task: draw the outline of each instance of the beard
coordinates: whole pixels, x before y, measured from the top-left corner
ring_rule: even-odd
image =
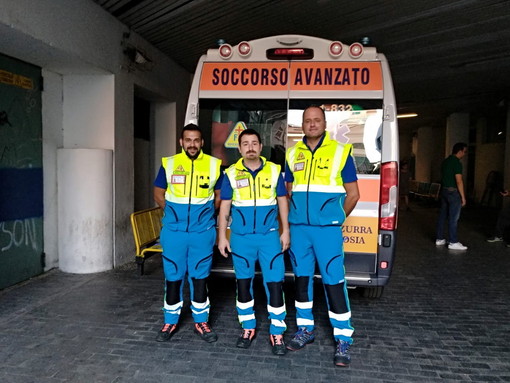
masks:
[[[191,147],[186,149],[185,148],[185,152],[188,157],[193,160],[197,158],[199,156],[200,152],[199,148]],[[196,153],[194,154],[192,154],[188,151],[191,149],[195,149],[196,151]]]

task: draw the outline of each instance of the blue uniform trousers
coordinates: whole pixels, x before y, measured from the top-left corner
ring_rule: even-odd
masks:
[[[249,234],[241,235],[232,233],[230,239],[233,263],[237,281],[237,300],[236,305],[239,321],[244,329],[255,329],[256,325],[253,294],[253,280],[255,273],[255,265],[258,260],[262,272],[267,301],[267,307],[269,318],[271,322],[269,332],[276,335],[283,334],[286,328],[285,321],[286,311],[282,288],[284,277],[284,260],[278,231],[273,231],[265,234]]]
[[[173,231],[163,226],[161,232],[160,239],[163,249],[163,268],[166,280],[164,306],[164,322],[170,324],[177,324],[183,304],[183,291],[184,279],[187,273],[189,282],[192,315],[196,323],[207,322],[209,313],[210,304],[207,291],[206,280],[211,271],[213,247],[216,239],[216,231],[215,226],[203,232],[193,232]]]
[[[291,242],[290,255],[295,275],[296,295],[296,321],[298,327],[306,327],[308,331],[313,331],[314,327],[313,306],[313,279],[317,262],[321,275],[327,301],[329,318],[333,329],[334,338],[344,340],[352,344],[352,334],[354,330],[350,322],[351,314],[345,277],[342,230],[340,226],[320,226],[294,225],[290,225]]]

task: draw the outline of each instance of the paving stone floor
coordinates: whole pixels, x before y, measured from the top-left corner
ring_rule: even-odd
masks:
[[[381,299],[364,299],[357,290],[350,290],[355,342],[352,348],[352,365],[348,368],[334,367],[332,360],[334,350],[320,280],[316,284],[316,306],[317,340],[303,350],[278,357],[271,354],[268,342],[268,326],[265,297],[258,280],[256,294],[259,332],[250,349],[242,351],[234,346],[240,328],[236,318],[234,279],[228,276],[211,276],[211,322],[220,337],[217,343],[206,344],[193,333],[189,304],[184,308],[178,333],[167,344],[153,341],[163,319],[161,314],[163,279],[160,259],[154,256],[147,263],[145,276],[139,277],[134,263],[113,271],[87,275],[73,275],[54,270],[24,283],[0,291],[0,382],[33,382],[42,383],[77,382],[420,382],[510,382],[510,249],[500,243],[488,244],[484,241],[495,221],[495,211],[477,208],[466,209],[461,216],[459,237],[470,249],[466,252],[454,252],[434,246],[434,230],[437,206],[415,201],[411,211],[402,212],[400,217],[397,258],[392,278]],[[295,330],[292,279],[285,285],[288,316],[288,336]]]

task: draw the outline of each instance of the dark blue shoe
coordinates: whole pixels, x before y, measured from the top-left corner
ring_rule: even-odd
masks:
[[[296,351],[301,349],[308,344],[313,342],[315,338],[313,332],[309,332],[305,327],[301,327],[293,336],[291,340],[287,343],[287,349],[292,351]]]
[[[350,355],[349,354],[350,343],[346,341],[342,340],[338,340],[334,356],[334,363],[336,366],[340,366],[344,367],[349,366],[351,359]]]

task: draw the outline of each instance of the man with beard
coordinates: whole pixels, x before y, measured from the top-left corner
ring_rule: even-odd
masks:
[[[194,331],[205,341],[211,343],[218,339],[208,322],[210,304],[207,292],[206,279],[211,272],[213,248],[216,239],[215,210],[219,203],[219,188],[221,184],[220,160],[201,152],[204,142],[199,127],[193,124],[188,124],[183,129],[180,140],[182,152],[173,156],[162,158],[162,165],[154,183],[154,200],[164,211],[163,223],[160,239],[163,250],[163,266],[166,282],[164,304],[164,325],[158,333],[156,340],[160,342],[167,341],[175,334],[183,303],[183,292],[184,278],[188,273],[192,314],[194,321]]]

